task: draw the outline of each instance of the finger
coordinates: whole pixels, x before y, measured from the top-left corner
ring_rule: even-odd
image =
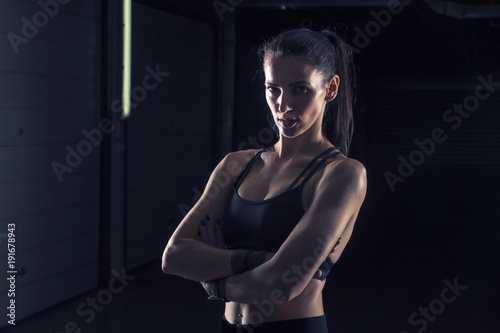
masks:
[[[340,237],[332,249],[333,250],[329,253],[333,253],[338,246],[339,246],[341,238]]]
[[[205,219],[204,221],[203,218],[200,222],[199,228],[199,232],[201,237],[201,240],[205,243],[210,244],[209,241],[206,225]]]
[[[222,222],[221,220],[217,220],[215,225],[216,237],[216,247],[224,249],[225,247],[225,245],[223,237],[222,226]]]
[[[323,273],[322,271],[318,269],[315,273],[313,277],[314,278],[316,278],[317,279],[322,277]]]

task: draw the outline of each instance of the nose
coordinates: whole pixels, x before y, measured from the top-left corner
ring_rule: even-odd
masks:
[[[282,92],[279,97],[277,101],[277,108],[279,112],[284,113],[285,113],[293,109],[291,98],[289,95]]]

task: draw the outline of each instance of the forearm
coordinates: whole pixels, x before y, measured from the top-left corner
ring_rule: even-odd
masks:
[[[178,239],[174,244],[169,243],[163,254],[162,268],[165,273],[181,276],[188,279],[200,282],[212,280],[226,277],[232,274],[231,265],[231,256],[233,251],[217,248],[194,239]]]
[[[261,302],[266,300],[270,300],[277,304],[282,303],[288,300],[291,290],[289,285],[283,283],[282,279],[276,273],[272,273],[272,266],[264,264],[263,265],[239,275],[233,275],[227,278],[225,288],[226,297],[231,301],[250,304],[256,302]]]
[[[266,262],[259,266],[240,275],[234,275],[227,278],[224,292],[228,300],[247,304],[269,300],[276,304],[278,304],[289,301],[300,294],[309,282],[314,278],[320,280],[324,280],[323,273],[328,274],[327,264],[321,271],[319,266],[316,270],[309,269],[328,261],[322,262],[323,257],[329,255],[326,253],[322,254],[318,253],[303,260],[298,260],[289,257],[288,259],[278,256],[276,258],[274,253],[268,253]],[[332,252],[339,243],[338,241],[330,252]]]

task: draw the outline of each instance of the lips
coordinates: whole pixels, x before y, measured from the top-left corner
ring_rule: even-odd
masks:
[[[284,119],[278,119],[278,120],[282,125],[285,128],[290,128],[296,125],[298,121],[297,119],[291,119],[293,118],[288,119],[282,118]]]

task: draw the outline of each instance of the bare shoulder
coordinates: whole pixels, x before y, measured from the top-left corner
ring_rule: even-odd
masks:
[[[356,191],[364,194],[366,191],[367,182],[366,175],[366,169],[362,163],[355,159],[345,157],[343,158],[329,161],[325,167],[320,183],[323,186],[333,186],[337,188],[340,186],[345,189]]]
[[[221,161],[218,165],[215,171],[218,172],[223,172],[228,173],[232,176],[237,176],[245,167],[250,160],[259,150],[257,149],[250,150],[246,150],[233,152],[227,154]]]
[[[352,158],[343,157],[343,158],[336,160],[332,160],[328,162],[325,168],[325,173],[330,174],[328,175],[334,176],[335,174],[339,174],[355,176],[366,176],[366,170],[363,164],[357,160]]]
[[[227,154],[220,163],[220,165],[225,166],[240,164],[242,164],[246,165],[253,156],[259,151],[261,150],[258,149],[253,149],[249,150],[245,150],[232,152]]]
[[[247,150],[244,150],[232,152],[227,154],[223,160],[224,161],[225,159],[228,163],[230,161],[239,162],[248,162],[254,155],[260,151],[260,149],[251,149]]]

